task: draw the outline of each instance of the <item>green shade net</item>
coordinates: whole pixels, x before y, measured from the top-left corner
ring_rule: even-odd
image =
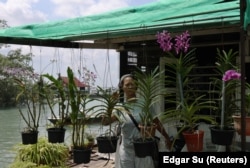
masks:
[[[48,40],[65,41],[88,40],[96,40],[106,38],[111,38],[133,36],[147,34],[156,34],[156,32],[164,29],[168,29],[168,31],[177,31],[180,29],[188,29],[190,30],[198,28],[206,28],[210,26],[227,25],[231,25],[240,24],[240,7],[239,0],[230,1],[216,0],[162,0],[137,7],[131,7],[95,15],[74,18],[60,21],[37,24],[33,24],[9,28],[0,30],[0,43],[8,43],[8,40],[18,39],[22,44],[22,40],[30,40],[32,46],[32,40]],[[247,10],[245,14],[245,29],[249,21],[250,10],[249,7],[249,0],[247,0]]]

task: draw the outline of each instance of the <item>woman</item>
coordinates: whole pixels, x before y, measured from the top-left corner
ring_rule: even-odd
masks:
[[[127,112],[124,112],[121,116],[120,114],[119,120],[121,123],[121,142],[118,146],[115,161],[116,168],[150,168],[154,167],[154,163],[151,157],[152,156],[150,156],[143,158],[139,158],[135,156],[135,154],[132,140],[140,137],[140,133],[135,125],[129,116]],[[125,101],[126,103],[129,107],[129,111],[138,123],[140,123],[140,110],[138,106],[134,106],[134,104],[136,100],[136,91],[137,89],[134,77],[130,74],[123,75],[120,80],[119,87],[119,88],[124,94]],[[154,121],[157,126],[156,128],[165,138],[166,145],[169,150],[171,146],[171,142],[168,135],[165,130],[158,118],[154,119]],[[112,118],[112,122],[116,121],[118,120],[117,115],[113,115]],[[110,124],[104,121],[103,120],[103,124]]]

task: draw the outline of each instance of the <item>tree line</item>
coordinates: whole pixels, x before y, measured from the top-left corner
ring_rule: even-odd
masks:
[[[31,72],[35,72],[34,71],[33,67],[29,64],[32,62],[32,55],[31,53],[27,54],[22,54],[22,53],[21,49],[11,50],[6,54],[7,55],[2,54],[1,50],[5,47],[9,47],[10,46],[4,44],[0,44],[0,103],[0,107],[12,107],[17,105],[16,102],[15,98],[18,92],[18,90],[16,86],[15,87],[15,82],[13,81],[13,77],[6,72],[6,69],[11,68],[23,68]],[[0,29],[9,27],[6,21],[4,20],[0,20]]]

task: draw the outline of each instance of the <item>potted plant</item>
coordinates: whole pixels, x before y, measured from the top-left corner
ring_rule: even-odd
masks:
[[[179,35],[177,35],[173,38],[169,32],[164,30],[165,31],[157,33],[157,41],[160,45],[160,48],[168,54],[165,56],[168,60],[165,65],[165,78],[166,76],[165,83],[167,88],[173,88],[173,90],[168,90],[168,94],[166,94],[165,98],[168,105],[170,109],[172,108],[181,109],[183,104],[187,98],[191,100],[199,96],[193,94],[192,89],[187,85],[196,79],[191,75],[193,69],[197,63],[197,59],[195,56],[195,49],[189,50],[190,42],[191,39],[188,30]],[[173,123],[176,125],[177,133],[182,127],[184,123],[180,120],[176,120],[177,123]],[[182,134],[180,133],[179,137],[181,138]]]
[[[35,74],[31,71],[27,69],[19,68],[21,69],[15,68],[14,72],[18,71],[23,72],[24,76],[14,75],[14,80],[17,85],[20,92],[19,93],[16,97],[16,101],[18,102],[19,111],[22,118],[26,125],[26,126],[22,132],[22,138],[23,144],[32,144],[37,143],[38,133],[39,123],[41,115],[41,113],[43,109],[43,98],[41,94],[41,89],[43,86],[43,82],[39,76],[39,75]]]
[[[114,153],[116,150],[117,142],[119,137],[115,134],[115,131],[110,123],[112,123],[112,114],[115,110],[119,112],[123,106],[123,105],[119,103],[119,93],[117,92],[111,93],[111,91],[106,90],[98,86],[97,88],[98,96],[99,97],[94,100],[96,100],[100,103],[98,105],[94,106],[94,108],[96,112],[96,118],[101,117],[103,118],[102,125],[107,125],[106,123],[108,123],[108,128],[104,133],[96,137],[97,142],[98,150],[101,153]]]
[[[245,109],[246,115],[245,119],[246,125],[246,130],[245,134],[246,136],[250,136],[250,84],[248,83],[246,83],[246,87],[245,100]],[[234,113],[232,117],[233,117],[234,123],[233,121],[234,127],[235,129],[238,134],[240,135],[242,134],[241,123],[241,115],[238,113]]]
[[[190,75],[194,67],[196,66],[197,60],[195,56],[195,49],[189,50],[190,36],[188,31],[184,32],[179,35],[177,35],[173,38],[169,32],[164,30],[165,31],[157,33],[157,41],[160,45],[160,48],[168,54],[165,56],[167,59],[165,66],[165,77],[166,75],[165,83],[167,88],[169,88],[168,93],[165,97],[167,108],[180,110],[184,104],[186,98],[191,100],[198,96],[192,94],[195,93],[191,91],[194,90],[187,85],[191,82],[196,79]],[[174,141],[173,145],[178,141],[180,145],[177,147],[181,150],[185,143],[182,133],[180,131],[184,124],[182,120],[173,120],[177,123],[173,123],[176,127],[177,131],[177,135]]]
[[[22,133],[22,138],[23,144],[33,144],[37,142],[38,134],[38,130],[39,124],[42,108],[42,98],[39,93],[40,88],[39,83],[32,83],[28,84],[21,80],[17,79],[15,79],[16,82],[21,90],[21,92],[17,95],[16,100],[20,103],[19,108],[19,111],[21,116],[27,127],[25,127],[23,132]],[[24,103],[27,108],[23,109],[20,105],[21,105],[21,103]]]
[[[214,103],[213,101],[209,101],[204,98],[205,95],[197,95],[193,93],[194,88],[190,87],[189,83],[195,82],[196,78],[192,74],[192,69],[196,66],[197,62],[197,58],[195,56],[195,49],[189,50],[190,42],[190,34],[186,31],[179,35],[177,35],[173,39],[168,31],[164,31],[157,34],[157,41],[160,45],[160,48],[165,52],[167,52],[168,61],[165,66],[166,72],[165,74],[166,78],[165,82],[167,87],[172,86],[174,87],[174,91],[170,92],[170,90],[166,96],[166,103],[171,105],[165,111],[161,116],[163,121],[168,122],[173,122],[177,127],[177,134],[174,139],[173,147],[177,139],[181,139],[184,134],[185,142],[189,151],[195,151],[197,152],[202,151],[203,145],[203,139],[204,131],[200,130],[197,130],[200,121],[206,121],[210,123],[214,123],[215,122],[214,118],[207,115],[198,115],[199,112],[205,109],[209,109],[213,108]],[[186,139],[188,135],[194,137],[198,136],[200,138],[195,138],[191,141],[191,145]],[[194,139],[200,140],[200,142],[193,142]],[[200,143],[200,146],[196,145]],[[190,147],[194,147],[193,149]]]
[[[209,124],[214,124],[216,123],[214,117],[207,115],[202,115],[198,114],[201,110],[213,108],[217,108],[213,105],[215,104],[214,102],[209,100],[206,101],[202,100],[203,96],[199,96],[195,100],[191,102],[186,99],[185,99],[183,103],[182,108],[178,109],[174,108],[170,108],[165,111],[162,115],[162,120],[166,122],[172,121],[174,120],[178,121],[182,121],[182,125],[178,131],[174,141],[177,139],[179,134],[183,134],[187,148],[188,152],[201,152],[203,149],[203,143],[204,131],[197,128],[199,126],[199,122],[204,121],[211,123]]]
[[[52,118],[50,118],[51,121],[53,125],[48,128],[47,127],[48,134],[48,138],[49,142],[54,143],[60,143],[64,142],[65,133],[66,129],[64,127],[68,118],[69,107],[68,102],[69,104],[68,97],[68,93],[62,81],[63,80],[58,79],[53,76],[48,74],[45,74],[41,76],[47,79],[48,79],[50,83],[47,83],[44,87],[43,92],[42,92],[45,99],[45,101],[51,113]],[[55,109],[57,110],[58,109],[58,112],[55,112]],[[57,108],[54,107],[57,106],[59,107]]]
[[[236,91],[237,87],[239,87],[237,80],[232,80],[235,79],[240,79],[240,73],[233,69],[237,69],[236,60],[236,56],[238,52],[233,52],[232,48],[227,54],[226,51],[222,50],[222,54],[219,49],[217,49],[218,57],[217,55],[216,69],[218,74],[222,76],[222,80],[217,78],[213,80],[214,84],[214,85],[218,88],[216,89],[221,91],[221,101],[217,104],[219,105],[220,117],[220,125],[216,125],[211,127],[210,129],[211,131],[211,135],[212,143],[219,145],[223,145],[226,146],[226,149],[229,150],[229,146],[233,143],[232,142],[234,135],[235,130],[232,126],[232,114],[239,110],[238,105],[237,107]]]
[[[156,146],[156,141],[155,136],[156,126],[154,123],[154,119],[159,116],[153,111],[153,110],[155,106],[159,105],[159,102],[164,94],[165,94],[164,82],[164,78],[163,71],[160,71],[158,66],[153,71],[149,72],[144,72],[140,70],[136,71],[135,72],[135,83],[137,87],[137,97],[135,102],[135,106],[139,107],[140,111],[141,109],[140,116],[140,123],[135,123],[137,124],[141,134],[140,133],[141,137],[133,140],[135,150],[135,154],[139,157],[152,156],[152,153],[154,153]]]
[[[74,80],[74,75],[72,70],[68,67],[67,71],[68,77],[69,80],[67,90],[68,88],[69,96],[69,102],[71,113],[70,111],[70,116],[72,127],[72,139],[73,153],[73,157],[74,163],[86,163],[90,162],[90,158],[92,150],[92,146],[88,145],[87,143],[87,139],[85,129],[88,120],[91,115],[90,114],[92,111],[93,107],[87,108],[87,104],[92,101],[95,100],[88,97],[90,96],[84,92],[78,89]]]

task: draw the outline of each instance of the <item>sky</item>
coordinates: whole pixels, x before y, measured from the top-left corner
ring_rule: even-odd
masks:
[[[62,76],[66,76],[66,70],[69,65],[75,73],[75,76],[78,77],[78,71],[85,67],[97,75],[95,86],[108,87],[117,87],[119,80],[119,64],[118,53],[113,50],[87,49],[69,49],[46,47],[42,47],[22,45],[11,45],[11,48],[0,48],[0,53],[6,55],[10,49],[21,49],[23,54],[31,53],[34,55],[32,65],[37,73],[41,74],[48,73],[56,76],[59,72]],[[57,21],[72,18],[97,14],[113,10],[129,7],[133,7],[157,1],[158,0],[0,0],[0,19],[7,21],[7,24],[11,27],[29,24],[50,22],[51,21]]]

